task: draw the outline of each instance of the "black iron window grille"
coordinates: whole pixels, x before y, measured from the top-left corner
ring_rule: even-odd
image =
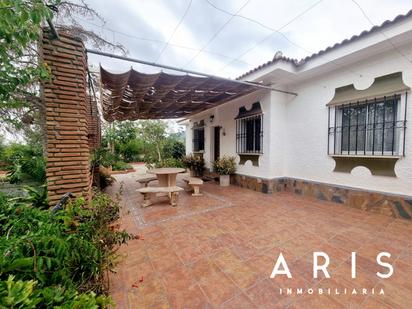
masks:
[[[204,147],[205,143],[204,141],[205,137],[204,132],[204,127],[202,126],[195,126],[197,127],[193,127],[193,151],[196,152],[200,152],[204,151]]]
[[[393,96],[373,99],[328,108],[328,155],[355,155],[378,156],[405,156],[405,150],[406,116],[407,108],[407,93],[403,96],[398,94]]]
[[[239,154],[263,154],[263,114],[255,115],[236,119],[236,152]]]

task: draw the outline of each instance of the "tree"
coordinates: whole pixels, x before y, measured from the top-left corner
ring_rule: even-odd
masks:
[[[169,135],[164,145],[163,149],[163,153],[166,158],[168,158],[181,159],[185,154],[185,144],[178,140],[172,135]]]
[[[40,81],[47,79],[50,75],[50,69],[39,60],[38,43],[41,36],[41,27],[54,18],[56,29],[75,35],[91,45],[100,49],[106,47],[117,49],[126,54],[125,48],[121,45],[104,39],[92,31],[83,28],[77,20],[78,16],[90,18],[95,18],[104,23],[103,18],[83,0],[74,2],[58,0],[48,0],[46,5],[45,0],[0,0],[0,121],[5,129],[11,132],[24,129],[37,123],[42,126],[42,116],[44,108],[40,96]],[[27,129],[22,132],[27,133]]]
[[[48,68],[44,65],[38,63],[37,58],[37,50],[35,44],[39,38],[41,30],[41,25],[42,21],[52,18],[52,11],[40,0],[35,1],[13,0],[2,0],[0,3],[0,61],[1,65],[0,72],[0,117],[2,122],[11,123],[17,127],[26,121],[30,121],[29,113],[35,109],[40,107],[41,103],[38,97],[38,88],[36,84],[39,80],[47,78],[49,74]]]
[[[120,121],[122,122],[117,122],[113,123],[114,131],[114,136],[115,140],[123,144],[125,144],[132,140],[136,138],[137,134],[137,132],[136,123],[132,121]]]
[[[160,163],[162,160],[162,152],[163,146],[166,140],[166,131],[167,125],[165,122],[158,120],[145,120],[139,122],[138,133],[139,135],[147,145],[154,145],[157,154],[157,158]]]
[[[142,153],[144,147],[141,139],[137,139],[137,126],[135,122],[131,121],[124,121],[122,122],[114,122],[108,125],[104,131],[103,140],[103,145],[107,146],[113,154],[120,155],[125,162],[130,162],[138,160],[138,155]]]

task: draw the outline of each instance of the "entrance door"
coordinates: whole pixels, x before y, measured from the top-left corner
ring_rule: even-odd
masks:
[[[220,155],[220,127],[214,127],[214,160],[215,160],[219,159]]]

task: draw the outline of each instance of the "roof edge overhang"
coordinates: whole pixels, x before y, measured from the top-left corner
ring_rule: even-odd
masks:
[[[276,76],[280,72],[286,73],[292,76],[300,77],[306,75],[313,77],[311,73],[320,74],[339,69],[339,66],[351,64],[371,56],[371,55],[394,49],[393,44],[398,47],[412,43],[412,10],[400,19],[396,18],[391,22],[385,23],[378,27],[373,27],[370,31],[365,31],[358,35],[319,52],[299,61],[293,61],[288,58],[275,59],[252,70],[240,76],[239,80],[246,80],[255,81],[266,80],[272,75]],[[337,64],[331,66],[330,64]]]

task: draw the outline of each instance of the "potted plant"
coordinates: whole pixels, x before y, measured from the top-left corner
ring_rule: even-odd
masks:
[[[182,158],[183,165],[190,170],[190,176],[197,177],[195,176],[199,177],[203,175],[204,165],[204,161],[203,156],[199,155],[189,154],[191,155],[187,155]]]
[[[214,171],[220,175],[219,179],[220,181],[220,186],[229,186],[230,184],[230,175],[235,173],[236,171],[236,166],[235,157],[231,156],[223,156],[223,157],[213,162],[213,167]]]

